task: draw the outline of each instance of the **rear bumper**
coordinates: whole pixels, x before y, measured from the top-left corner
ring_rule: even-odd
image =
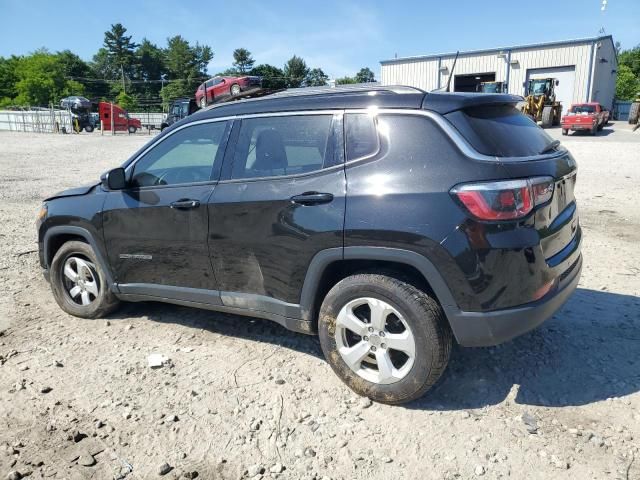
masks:
[[[466,347],[481,347],[497,345],[512,339],[535,328],[551,317],[555,312],[561,308],[577,287],[579,281],[582,265],[582,256],[580,255],[574,264],[567,269],[568,274],[562,276],[560,282],[555,290],[539,300],[519,307],[487,312],[446,312],[453,331],[459,344]]]
[[[576,131],[581,130],[592,130],[595,125],[593,124],[562,124],[561,127],[563,129]]]

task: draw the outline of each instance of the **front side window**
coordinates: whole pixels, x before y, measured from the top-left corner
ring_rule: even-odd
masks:
[[[376,154],[379,149],[379,139],[374,115],[363,113],[345,114],[345,128],[347,159],[349,161],[370,156]]]
[[[331,135],[332,115],[297,115],[293,116],[253,118],[242,120],[234,158],[232,173],[232,179],[302,174],[322,169],[327,152]]]
[[[132,179],[132,184],[137,187],[162,186],[210,181],[215,160],[217,156],[224,152],[218,150],[223,138],[226,126],[226,122],[213,122],[186,127],[167,137],[148,152],[135,164]]]

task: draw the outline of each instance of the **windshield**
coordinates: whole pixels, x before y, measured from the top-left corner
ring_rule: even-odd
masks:
[[[576,106],[572,106],[569,110],[569,113],[581,114],[588,114],[595,113],[596,109],[596,107],[592,105],[574,105]]]
[[[538,95],[546,94],[547,90],[547,80],[531,80],[529,86],[529,94]]]
[[[482,92],[487,93],[498,93],[498,84],[496,83],[485,83],[483,84],[482,85]]]

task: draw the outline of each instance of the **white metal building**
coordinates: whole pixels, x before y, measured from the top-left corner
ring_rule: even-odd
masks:
[[[617,67],[617,56],[612,36],[599,37],[471,51],[459,53],[450,87],[450,91],[476,91],[480,82],[505,82],[508,93],[524,95],[528,80],[538,78],[554,78],[558,80],[556,95],[565,109],[572,103],[591,101],[598,102],[610,110],[613,106]],[[381,81],[383,85],[410,85],[429,91],[447,86],[456,53],[447,53],[422,56],[399,58],[381,61]]]

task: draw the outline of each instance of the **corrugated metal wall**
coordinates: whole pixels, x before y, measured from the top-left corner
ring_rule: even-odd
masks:
[[[512,51],[511,58],[512,62],[518,60],[518,66],[511,68],[509,87],[510,93],[524,95],[523,82],[526,82],[527,69],[547,68],[554,67],[575,66],[575,78],[572,103],[586,101],[590,61],[591,44],[586,43],[578,45],[563,46]]]
[[[511,48],[511,67],[509,71],[509,93],[524,95],[523,85],[527,77],[527,70],[532,69],[569,66],[575,66],[575,81],[572,102],[585,102],[589,97],[589,71],[592,65],[591,53],[593,41],[588,40],[580,42],[555,45]],[[438,62],[443,67],[448,67],[448,71],[440,71],[440,86],[445,86],[453,64],[454,55],[437,57],[400,59],[382,64],[381,71],[381,84],[386,85],[398,84],[414,86],[428,91],[438,88]],[[611,38],[605,37],[598,42],[601,46],[595,55],[597,60],[590,90],[594,99],[606,105],[612,104],[615,87],[615,76],[610,73],[615,67],[615,55]],[[453,75],[495,73],[497,81],[506,81],[508,65],[509,48],[499,51],[460,54]],[[605,58],[607,62],[599,63],[598,58]]]
[[[618,68],[614,45],[608,41],[597,42],[594,54],[595,57],[594,74],[591,91],[591,97],[593,101],[599,102],[607,108],[612,109]]]

